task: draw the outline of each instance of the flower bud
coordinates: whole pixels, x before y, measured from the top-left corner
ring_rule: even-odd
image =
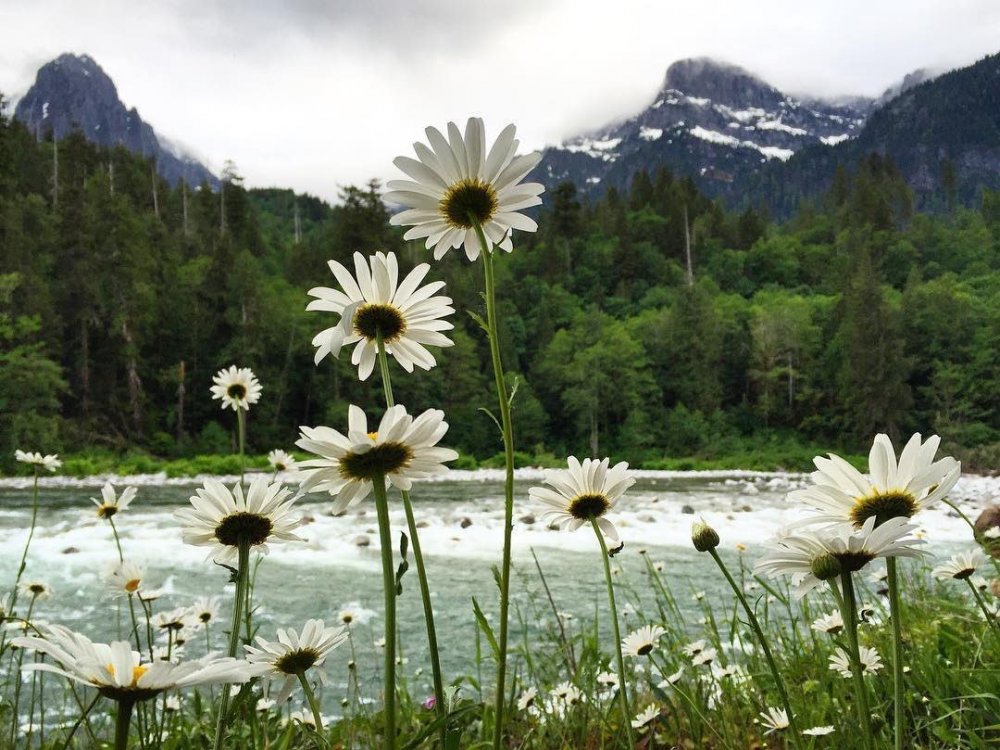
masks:
[[[702,519],[692,525],[692,542],[696,550],[702,552],[712,550],[718,546],[720,542],[720,538],[717,532]]]
[[[825,581],[841,575],[842,567],[839,559],[834,555],[827,553],[813,559],[811,566],[811,571],[814,576],[821,580]]]

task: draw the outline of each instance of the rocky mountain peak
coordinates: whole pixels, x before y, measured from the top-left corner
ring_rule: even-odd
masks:
[[[744,68],[705,57],[678,60],[668,67],[661,91],[679,91],[690,97],[707,98],[715,103],[737,108],[756,107],[770,108],[775,106],[785,98],[782,93]]]

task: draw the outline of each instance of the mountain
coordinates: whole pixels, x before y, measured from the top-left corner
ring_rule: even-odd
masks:
[[[51,132],[57,140],[79,129],[89,141],[108,147],[120,145],[135,153],[152,158],[160,175],[175,187],[182,179],[192,186],[207,182],[215,188],[219,181],[208,168],[160,135],[142,119],[135,108],[127,109],[120,99],[113,81],[91,57],[84,55],[64,54],[40,68],[33,85],[17,104],[14,115],[41,139]]]
[[[669,66],[662,85],[650,105],[639,114],[595,132],[579,135],[544,151],[538,174],[548,186],[572,180],[582,192],[599,192],[610,186],[625,187],[635,172],[665,167],[675,172],[692,176],[708,194],[732,197],[740,194],[750,178],[770,162],[782,162],[809,145],[832,145],[856,137],[872,110],[872,100],[855,98],[836,103],[819,100],[801,101],[784,93],[744,69],[707,58],[681,60]]]

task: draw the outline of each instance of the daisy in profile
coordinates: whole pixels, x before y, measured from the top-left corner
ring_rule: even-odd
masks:
[[[812,506],[818,513],[810,518],[817,523],[848,522],[859,528],[870,518],[874,518],[877,527],[892,518],[910,518],[920,511],[937,503],[949,493],[959,479],[962,465],[952,457],[934,459],[941,440],[936,434],[923,443],[920,434],[913,434],[897,460],[895,450],[887,435],[879,433],[874,440],[869,456],[869,475],[865,476],[842,458],[834,454],[813,459],[818,470],[811,474],[812,486],[789,493],[789,499]]]
[[[111,519],[118,513],[125,510],[131,503],[136,496],[137,490],[135,487],[128,487],[123,490],[120,496],[116,493],[114,486],[109,482],[104,485],[101,491],[102,499],[91,498],[92,502],[97,506],[97,515],[102,518]]]
[[[28,464],[34,466],[36,470],[44,469],[50,472],[54,472],[63,465],[56,454],[43,455],[37,452],[27,452],[19,450],[15,450],[15,460],[19,462]]]
[[[407,372],[413,372],[415,366],[429,371],[437,362],[425,346],[450,347],[454,342],[442,333],[455,327],[444,318],[454,313],[451,298],[436,294],[445,286],[442,280],[419,286],[431,267],[427,263],[418,264],[400,283],[396,254],[379,252],[366,259],[360,252],[354,255],[355,275],[334,259],[327,262],[341,289],[318,287],[310,290],[309,295],[316,298],[306,307],[308,311],[331,312],[340,316],[338,325],[321,331],[313,340],[316,365],[329,354],[338,358],[342,347],[357,343],[352,354],[352,364],[358,366],[359,379],[366,380],[373,372],[378,352],[377,342],[380,335],[387,355],[394,357]]]
[[[659,626],[654,625],[650,626],[644,626],[628,634],[622,641],[622,654],[635,658],[648,655],[658,644],[659,638],[666,633],[665,629]]]
[[[693,657],[705,650],[708,646],[707,641],[703,639],[698,640],[685,645],[682,649],[686,655]]]
[[[295,443],[298,447],[320,457],[300,463],[300,493],[325,492],[336,496],[333,511],[339,512],[364,499],[372,491],[374,478],[382,476],[388,484],[409,492],[413,480],[447,472],[445,462],[459,458],[456,451],[436,446],[448,429],[443,411],[430,409],[415,418],[408,414],[404,406],[396,405],[385,411],[376,431],[369,433],[367,417],[359,407],[353,405],[349,408],[347,436],[329,427],[300,427],[302,438]]]
[[[613,690],[617,689],[619,682],[618,677],[614,673],[605,671],[598,674],[596,680],[600,687],[607,690]]]
[[[711,665],[718,655],[716,648],[707,648],[695,654],[692,658],[692,666],[698,666]]]
[[[123,561],[115,564],[106,571],[105,582],[109,593],[114,597],[121,597],[130,596],[138,593],[145,575],[145,570],[142,565],[129,561]]]
[[[616,504],[625,491],[635,483],[635,479],[629,475],[627,462],[621,462],[609,469],[609,459],[598,460],[587,458],[581,462],[572,456],[567,459],[568,469],[546,470],[544,482],[549,487],[533,487],[529,489],[529,497],[543,505],[541,520],[564,529],[575,530],[593,520],[612,544],[618,544],[620,540],[616,527],[605,516]]]
[[[820,617],[813,621],[811,628],[814,630],[832,635],[836,635],[842,631],[844,627],[844,622],[841,613],[835,610],[829,614]]]
[[[266,667],[265,680],[283,679],[283,684],[275,700],[280,704],[287,700],[297,680],[304,680],[305,671],[316,668],[321,681],[325,681],[324,673],[320,669],[329,653],[347,640],[347,630],[343,627],[326,627],[322,619],[307,620],[300,634],[293,628],[277,629],[277,639],[270,642],[259,636],[255,638],[256,646],[245,646],[248,662]]]
[[[521,692],[517,702],[517,707],[519,711],[525,711],[534,706],[538,693],[535,687],[530,687]]]
[[[986,563],[987,558],[980,548],[976,547],[969,551],[959,553],[951,557],[949,561],[933,569],[932,574],[940,580],[963,580],[971,578],[974,574],[978,567]]]
[[[207,624],[217,619],[220,613],[221,601],[220,597],[215,596],[211,597],[207,597],[203,596],[196,599],[189,611],[195,620],[203,624]]]
[[[783,574],[791,575],[796,586],[794,597],[800,598],[824,581],[837,576],[842,572],[856,572],[876,558],[887,557],[919,557],[922,553],[914,547],[922,542],[909,535],[916,527],[908,522],[908,518],[902,516],[889,518],[876,528],[876,516],[867,517],[859,529],[843,523],[815,530],[801,530],[783,535],[779,540],[772,542],[769,551],[763,555],[754,568],[755,574],[765,573],[773,577]]]
[[[824,736],[833,733],[835,730],[832,725],[824,725],[822,726],[816,726],[802,731],[802,734],[808,736]]]
[[[862,673],[867,675],[879,671],[884,666],[878,653],[874,648],[860,647],[859,652]],[[846,678],[850,678],[852,675],[850,658],[846,651],[838,647],[829,658],[829,668],[839,673]]]
[[[240,544],[248,544],[253,551],[267,553],[269,543],[302,540],[292,532],[299,524],[299,517],[293,517],[291,492],[279,482],[272,483],[265,477],[258,477],[251,482],[245,496],[242,486],[238,483],[230,490],[216,479],[206,479],[204,485],[190,499],[192,507],[176,511],[174,517],[182,523],[183,541],[188,544],[209,547],[209,553],[217,563],[229,562],[237,558]]]
[[[635,729],[641,729],[655,720],[659,715],[660,711],[656,706],[651,704],[644,710],[637,715],[631,722],[631,726]]]
[[[537,231],[537,224],[519,211],[540,204],[544,187],[538,183],[521,183],[522,178],[542,159],[540,153],[515,156],[519,142],[515,139],[516,129],[512,124],[503,129],[487,152],[484,123],[480,118],[469,118],[463,134],[454,123],[447,124],[448,139],[434,127],[425,130],[429,144],[414,143],[417,159],[400,156],[393,163],[411,179],[389,181],[385,201],[408,208],[390,219],[391,224],[411,227],[404,236],[405,240],[424,239],[427,248],[434,248],[434,259],[439,259],[452,248],[464,247],[469,260],[475,261],[480,253],[480,241],[477,235],[477,227],[482,229],[488,252],[496,245],[508,252],[512,251],[511,233],[514,229],[531,232]]]
[[[551,696],[554,704],[566,708],[576,705],[582,700],[582,694],[578,688],[568,682],[564,682],[555,686],[552,691]]]
[[[759,723],[766,727],[765,735],[778,731],[788,729],[789,725],[788,715],[784,709],[774,708],[768,707],[765,712],[760,713]]]
[[[293,456],[282,450],[278,449],[271,450],[267,457],[269,464],[275,472],[294,472],[296,469],[296,461]]]
[[[50,598],[54,592],[53,588],[45,582],[37,580],[29,580],[19,584],[19,588],[22,594],[30,596],[35,600],[42,600]]]
[[[230,408],[234,411],[248,411],[250,406],[258,402],[263,388],[250,368],[238,368],[233,365],[226,369],[220,370],[213,378],[214,385],[210,388],[213,399],[220,399],[222,409]]]

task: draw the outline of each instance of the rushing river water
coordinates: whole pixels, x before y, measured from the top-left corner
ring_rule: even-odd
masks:
[[[784,500],[788,491],[804,484],[806,476],[741,472],[692,473],[640,472],[637,484],[624,497],[613,516],[627,547],[615,560],[623,582],[629,582],[642,595],[645,567],[640,551],[664,565],[681,605],[695,609],[694,592],[705,591],[732,599],[710,559],[690,547],[690,522],[701,515],[720,532],[722,554],[735,561],[737,544],[746,545],[745,562],[752,564],[773,532],[802,514]],[[273,639],[275,627],[299,627],[311,616],[335,621],[340,610],[352,607],[360,616],[353,629],[360,678],[374,675],[380,662],[374,642],[381,632],[381,567],[375,511],[370,499],[340,517],[329,516],[330,501],[314,495],[299,499],[305,543],[274,545],[260,568],[255,597],[262,636]],[[471,600],[476,596],[489,619],[496,620],[497,596],[490,567],[499,562],[502,541],[503,487],[500,472],[453,472],[447,480],[417,484],[412,493],[431,585],[446,677],[475,672],[476,629]],[[39,521],[24,578],[44,580],[54,588],[54,595],[36,605],[36,617],[84,631],[96,640],[114,640],[118,632],[116,605],[106,594],[101,575],[117,558],[109,523],[97,517],[89,497],[100,497],[101,479],[80,480],[46,477],[41,483]],[[137,500],[116,519],[126,557],[146,564],[146,586],[162,588],[166,594],[155,603],[158,610],[190,604],[197,595],[222,595],[224,622],[232,594],[227,571],[205,560],[205,549],[184,545],[172,511],[185,505],[199,482],[151,477],[117,479],[116,488],[139,484]],[[541,590],[531,551],[536,553],[559,610],[588,623],[607,604],[596,541],[587,527],[574,532],[553,531],[535,519],[526,490],[541,479],[541,471],[520,470],[515,491],[514,565],[518,573],[512,585],[515,606],[530,613],[529,593]],[[0,479],[0,567],[4,591],[13,579],[31,518],[32,480]],[[398,606],[405,672],[418,696],[430,685],[417,576],[411,565]],[[969,543],[969,529],[946,508],[926,512],[921,519],[931,555],[944,556]],[[951,496],[969,516],[1000,495],[1000,479],[966,476]],[[327,660],[333,696],[346,681],[346,654]],[[392,513],[395,545],[406,522],[397,502]],[[546,627],[544,619],[528,614],[530,628]]]

